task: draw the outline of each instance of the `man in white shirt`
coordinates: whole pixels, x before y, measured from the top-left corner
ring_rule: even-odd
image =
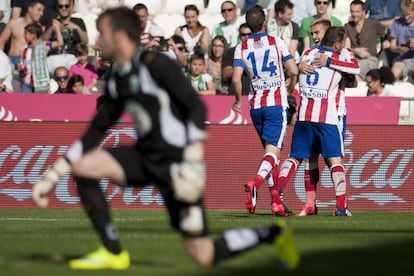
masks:
[[[229,48],[233,47],[240,43],[239,34],[239,27],[245,20],[237,15],[237,8],[234,2],[230,1],[224,1],[221,6],[221,13],[224,20],[213,27],[211,38],[211,41],[215,36],[221,35],[225,37]]]

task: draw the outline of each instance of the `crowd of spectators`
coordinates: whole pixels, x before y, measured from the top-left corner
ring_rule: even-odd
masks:
[[[361,66],[361,73],[358,77],[359,86],[363,85],[363,95],[392,95],[408,97],[414,97],[413,81],[414,61],[414,1],[410,0],[347,0],[349,12],[347,19],[335,15],[336,0],[314,0],[220,1],[217,12],[222,18],[213,25],[203,25],[202,12],[212,1],[203,1],[205,6],[199,6],[200,1],[184,6],[182,14],[184,25],[177,24],[171,36],[167,36],[163,26],[156,23],[147,6],[149,2],[115,0],[109,1],[69,0],[42,1],[38,0],[13,0],[0,2],[0,90],[7,92],[28,92],[71,93],[85,94],[99,92],[100,82],[105,80],[106,73],[111,65],[111,61],[99,56],[99,51],[93,47],[95,41],[89,41],[88,36],[91,30],[80,17],[75,17],[73,13],[84,14],[91,12],[99,12],[108,7],[118,5],[129,4],[141,22],[136,31],[141,30],[141,47],[161,52],[175,59],[193,85],[200,94],[215,95],[226,95],[235,93],[231,83],[233,51],[236,45],[247,38],[251,32],[245,23],[244,13],[254,5],[266,3],[265,10],[267,14],[267,32],[275,36],[283,37],[292,55],[297,58],[307,49],[313,46],[318,34],[311,34],[310,26],[315,20],[326,19],[334,26],[344,26],[347,33],[346,46],[354,52]],[[37,40],[31,41],[27,29],[29,25],[41,27],[41,34]],[[243,94],[247,94],[250,89],[248,73],[243,76]],[[384,67],[392,77],[383,82]],[[379,82],[382,89],[374,90],[372,83]],[[37,87],[39,79],[43,81],[41,89]],[[41,61],[36,55],[42,55],[46,60]],[[45,71],[49,72],[47,82],[44,77]],[[404,87],[404,92],[393,87]],[[50,88],[45,90],[44,84]]]

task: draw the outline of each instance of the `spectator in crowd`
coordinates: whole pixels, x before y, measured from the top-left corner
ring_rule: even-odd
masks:
[[[147,6],[141,3],[136,3],[138,4],[134,5],[133,10],[137,16],[140,24],[139,29],[140,27],[140,42],[142,47],[149,47],[154,46],[151,43],[152,38],[154,35],[155,37],[154,32],[159,32],[159,29],[163,29],[155,23],[152,19],[150,19]],[[161,32],[164,33],[163,31]]]
[[[382,1],[374,0],[365,0],[365,8],[368,15],[369,13],[369,18],[374,19],[378,21],[386,27],[388,28],[398,19],[401,17],[401,12],[399,8],[400,0],[380,0]],[[393,61],[398,55],[390,50],[389,28],[388,30],[386,35],[380,37],[379,41],[381,44],[381,51],[378,56],[383,65],[390,66],[391,68]]]
[[[231,81],[234,69],[233,64],[233,60],[235,49],[237,47],[232,47],[227,50],[224,54],[222,62],[222,82],[224,87],[228,87],[228,94],[234,94],[234,88],[232,85]],[[241,79],[242,85],[242,95],[248,95],[251,89],[251,80],[249,74],[247,70],[243,70]],[[239,26],[239,38],[241,42],[246,41],[251,33],[251,30],[245,22]]]
[[[401,0],[400,7],[403,17],[397,20],[391,25],[390,30],[390,47],[391,51],[399,54],[398,58],[392,67],[399,67],[403,71],[408,72],[408,76],[412,77],[414,72],[414,1],[410,0]]]
[[[315,14],[316,14],[316,9],[314,4],[314,0],[290,0],[294,6],[294,8],[292,20],[294,22],[300,26],[304,18],[311,16]],[[279,0],[271,0],[267,6],[268,16],[269,19],[274,18],[274,7],[275,3]]]
[[[314,0],[290,0],[294,6],[293,10],[293,14],[292,21],[296,23],[299,27],[302,23],[302,20],[305,18],[313,15],[316,14],[316,9],[315,5]],[[280,0],[271,0],[267,6],[267,18],[274,18],[275,14],[275,9],[274,11],[275,3]]]
[[[186,61],[190,58],[187,55],[188,53],[186,48],[185,41],[182,37],[177,35],[173,35],[168,41],[169,50],[172,54],[172,58],[176,60],[179,65],[183,68],[184,72],[187,66],[188,66],[188,62]]]
[[[369,18],[374,19],[378,21],[386,27],[392,26],[393,22],[401,17],[401,12],[399,8],[400,0],[380,0],[382,1],[374,0],[365,0],[365,8],[368,14],[369,14]]]
[[[56,68],[53,75],[54,80],[56,81],[58,85],[58,89],[53,93],[57,94],[61,94],[68,93],[68,85],[69,75],[69,71],[66,67],[62,66],[60,66]]]
[[[5,45],[10,38],[10,48],[8,52],[8,56],[16,69],[20,62],[23,51],[26,45],[25,36],[25,26],[32,23],[38,22],[42,16],[44,11],[44,7],[43,1],[39,0],[31,0],[28,5],[27,12],[24,17],[12,18],[8,23],[2,33],[0,37],[0,49],[5,50]]]
[[[176,35],[182,36],[186,43],[187,50],[190,54],[195,53],[199,53],[206,54],[208,50],[210,43],[210,33],[208,27],[204,26],[198,21],[199,13],[200,13],[196,5],[191,4],[186,6],[185,5],[184,14],[186,24],[177,28],[175,31]]]
[[[393,94],[397,96],[404,97],[414,97],[414,84],[411,84],[413,83],[407,81],[408,75],[407,77],[408,71],[404,71],[399,67],[393,67],[392,70],[393,76],[395,76],[395,81],[392,86]]]
[[[376,20],[368,18],[366,18],[366,14],[364,2],[360,0],[353,0],[350,4],[350,12],[351,14],[349,23],[345,24],[344,28],[347,34],[345,48],[351,48],[354,52],[360,65],[360,78],[364,79],[365,75],[369,70],[377,68],[379,66],[377,54],[377,41],[378,36],[385,35],[386,31],[386,27]]]
[[[89,62],[88,57],[88,46],[82,43],[76,44],[76,55],[78,62],[69,68],[69,76],[77,75],[81,75],[84,80],[84,84],[89,91],[92,92],[96,91],[96,87],[98,76],[95,66]]]
[[[228,87],[223,86],[222,79],[222,62],[224,54],[228,49],[226,40],[224,36],[219,35],[214,37],[212,41],[210,50],[209,51],[209,57],[207,61],[207,72],[213,79],[214,84],[216,89],[216,94],[228,94]]]
[[[177,62],[182,68],[184,73],[187,69],[189,56],[187,54],[184,40],[181,36],[175,35],[168,39],[165,39],[163,33],[159,33],[152,37],[152,40],[149,46],[148,50],[156,51],[164,54],[172,59],[177,61]]]
[[[84,79],[81,75],[76,74],[74,75],[73,75],[69,78],[67,88],[67,93],[80,94],[90,94],[90,90],[85,86]]]
[[[13,67],[8,57],[4,52],[4,51],[0,50],[0,65],[1,63],[0,70],[0,93],[4,92],[9,93],[13,92],[12,80],[13,78]]]
[[[367,95],[370,96],[395,96],[393,92],[392,85],[391,87],[392,83],[390,80],[390,76],[386,74],[385,70],[376,69],[372,69],[366,73],[365,80],[366,83],[368,87],[368,90]]]
[[[239,42],[238,29],[240,25],[244,21],[243,17],[237,15],[237,7],[235,3],[231,1],[224,1],[221,6],[221,14],[225,21],[223,21],[213,27],[211,39],[215,38],[214,37],[219,35],[224,36],[227,42],[227,47],[232,47],[236,46]]]
[[[50,80],[47,62],[47,53],[54,48],[59,47],[63,45],[63,39],[59,27],[57,33],[57,41],[43,41],[40,37],[42,33],[42,26],[38,23],[33,23],[26,26],[24,35],[28,46],[23,50],[22,59],[23,63],[19,65],[19,69],[22,73],[22,93],[47,92],[50,90]],[[53,20],[53,26],[58,27],[60,23],[56,20]]]
[[[190,68],[186,78],[190,81],[193,88],[200,95],[216,95],[216,88],[214,84],[213,79],[208,73],[205,73],[205,61],[204,56],[198,53],[194,53],[190,58]]]
[[[328,10],[331,0],[314,0],[314,4],[316,8],[316,14],[312,16],[303,19],[302,23],[300,27],[299,37],[303,40],[303,50],[306,50],[314,46],[314,42],[313,42],[311,33],[310,32],[310,25],[315,21],[319,19],[329,19],[332,26],[342,26],[341,22],[338,18],[329,15]]]
[[[43,0],[43,2],[45,6],[44,13],[40,20],[41,25],[47,28],[48,27],[52,25],[52,22],[54,18],[56,18],[57,13],[56,10],[57,0]],[[29,2],[30,4],[30,0],[11,0],[12,16],[10,17],[14,18],[23,17],[27,13],[27,9]]]
[[[48,64],[50,72],[53,72],[57,67],[62,66],[69,67],[77,62],[76,56],[76,44],[81,43],[88,44],[88,36],[86,31],[86,27],[83,20],[80,18],[71,17],[74,6],[74,0],[57,0],[57,11],[58,15],[57,18],[61,24],[58,27],[52,26],[46,29],[42,36],[43,40],[56,40],[56,29],[59,27],[63,35],[64,45],[50,52],[48,59]]]
[[[275,3],[274,10],[275,18],[269,18],[267,22],[267,31],[270,35],[274,36],[278,36],[282,37],[285,41],[292,56],[295,56],[297,53],[299,38],[299,27],[296,23],[291,21],[293,14],[294,5],[288,0],[280,0]]]

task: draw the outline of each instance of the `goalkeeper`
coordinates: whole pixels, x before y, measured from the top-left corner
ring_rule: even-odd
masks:
[[[205,121],[205,107],[182,73],[181,69],[169,58],[157,53],[139,50],[139,36],[135,27],[139,25],[136,16],[131,10],[123,7],[105,10],[97,19],[97,28],[100,34],[96,43],[105,57],[113,58],[115,62],[108,83],[103,104],[98,110],[85,134],[70,147],[64,158],[57,160],[53,166],[33,188],[33,199],[40,207],[48,206],[48,194],[63,175],[69,172],[74,174],[81,202],[90,220],[102,243],[101,247],[82,258],[69,260],[69,266],[74,269],[111,269],[122,270],[130,268],[130,258],[127,250],[121,248],[116,229],[111,220],[109,208],[104,195],[99,186],[99,180],[105,177],[117,184],[124,187],[128,185],[141,186],[154,182],[163,197],[169,214],[171,226],[181,233],[186,251],[195,262],[202,266],[210,266],[221,260],[250,249],[264,243],[274,243],[279,263],[289,269],[295,268],[300,260],[293,239],[293,233],[282,220],[271,226],[254,229],[228,229],[221,237],[214,241],[209,238],[202,198],[205,180],[205,173],[203,157],[203,145],[206,138]],[[96,146],[107,130],[125,111],[129,112],[134,120],[139,138],[137,144],[133,146],[108,149],[97,149]]]

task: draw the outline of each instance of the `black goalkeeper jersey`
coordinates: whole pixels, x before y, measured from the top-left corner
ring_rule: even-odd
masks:
[[[181,160],[182,151],[187,144],[193,141],[206,139],[205,121],[206,117],[206,109],[199,97],[174,61],[162,54],[150,51],[142,52],[138,51],[130,62],[121,66],[114,64],[111,75],[107,83],[105,94],[106,99],[103,104],[98,110],[89,127],[76,146],[72,146],[67,155],[69,160],[76,159],[89,150],[96,146],[107,130],[114,124],[124,111],[128,112],[134,120],[139,138],[135,147],[142,154],[151,162],[177,161]]]

